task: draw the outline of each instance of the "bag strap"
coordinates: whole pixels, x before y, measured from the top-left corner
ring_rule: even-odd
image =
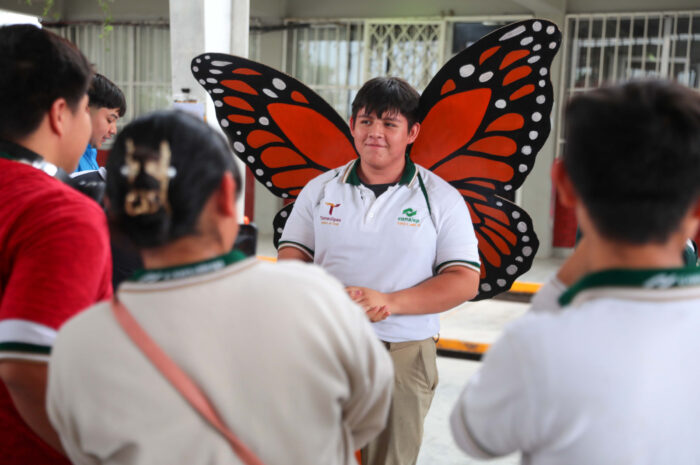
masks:
[[[246,465],[263,465],[262,461],[230,430],[226,426],[203,392],[192,380],[157,344],[147,333],[123,304],[115,298],[112,302],[112,311],[117,321],[128,336],[168,381],[190,404],[194,409],[218,431],[229,443],[233,450]]]

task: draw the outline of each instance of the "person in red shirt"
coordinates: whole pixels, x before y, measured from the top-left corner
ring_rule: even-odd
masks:
[[[87,91],[92,72],[86,58],[72,44],[52,33],[30,25],[0,26],[0,188],[0,432],[0,454],[2,464],[29,464],[36,465],[69,463],[63,456],[59,439],[49,423],[45,409],[47,364],[56,332],[67,319],[96,302],[111,297],[111,261],[106,219],[99,205],[63,182],[76,167],[90,136],[91,130]]]

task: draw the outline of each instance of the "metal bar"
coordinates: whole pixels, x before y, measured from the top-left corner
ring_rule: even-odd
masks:
[[[614,46],[613,63],[612,77],[611,81],[616,82],[618,77],[617,70],[618,65],[619,45],[619,39],[620,33],[621,19],[618,15],[616,22],[616,26],[615,37],[616,38]]]
[[[642,75],[645,76],[646,74],[646,56],[648,36],[648,24],[649,16],[645,14],[644,21],[644,28],[642,44],[641,64],[640,65],[642,71]]]
[[[590,45],[586,49],[586,59],[585,66],[586,70],[584,84],[584,88],[589,88],[590,84],[590,72],[587,71],[592,69],[590,65],[591,47]],[[588,39],[590,44],[591,39],[592,39],[593,21],[592,17],[589,17]]]
[[[600,43],[599,67],[599,69],[597,85],[601,85],[603,82],[603,72],[604,66],[605,60],[604,62],[605,57],[604,55],[607,24],[607,20],[603,19],[602,22],[603,26],[602,31],[602,39],[603,39]]]
[[[690,75],[689,71],[690,61],[690,52],[692,45],[692,34],[693,22],[694,18],[692,13],[689,16],[689,24],[687,45],[685,65],[684,72],[687,77],[687,85],[690,86]],[[698,85],[700,88],[700,83]],[[700,78],[698,81],[700,82]]]
[[[631,69],[632,57],[633,43],[634,21],[634,17],[630,17],[630,27],[628,47],[628,54],[626,74],[625,78],[628,79],[631,77]]]

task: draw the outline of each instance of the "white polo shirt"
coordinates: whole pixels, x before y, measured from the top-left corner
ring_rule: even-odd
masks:
[[[652,465],[700,463],[700,449],[697,444],[697,432],[700,428],[700,372],[698,366],[700,315],[700,270],[695,267],[664,270],[609,270],[588,275],[560,296],[561,311],[530,312],[509,326],[487,354],[479,371],[473,375],[460,397],[451,416],[452,432],[458,445],[471,456],[489,458],[522,451],[523,463],[531,465],[647,464]]]
[[[278,248],[295,247],[302,251],[347,286],[363,286],[383,292],[392,292],[412,287],[433,276],[449,266],[460,265],[480,271],[478,244],[473,230],[468,209],[459,192],[435,174],[413,163],[408,158],[401,180],[377,198],[372,190],[362,184],[357,173],[357,160],[323,174],[309,182],[299,195],[283,232]],[[380,339],[389,342],[422,340],[439,333],[439,318],[437,314],[420,315],[394,315],[372,325]]]

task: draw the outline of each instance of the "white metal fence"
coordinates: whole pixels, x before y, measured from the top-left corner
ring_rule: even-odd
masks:
[[[637,78],[650,77],[673,79],[692,88],[700,89],[700,11],[669,11],[650,13],[603,14],[567,15],[565,29],[559,102],[564,102],[575,93],[585,91],[603,84]],[[558,142],[560,151],[564,142],[562,124],[558,124]],[[563,105],[560,106],[560,123],[563,119]]]

